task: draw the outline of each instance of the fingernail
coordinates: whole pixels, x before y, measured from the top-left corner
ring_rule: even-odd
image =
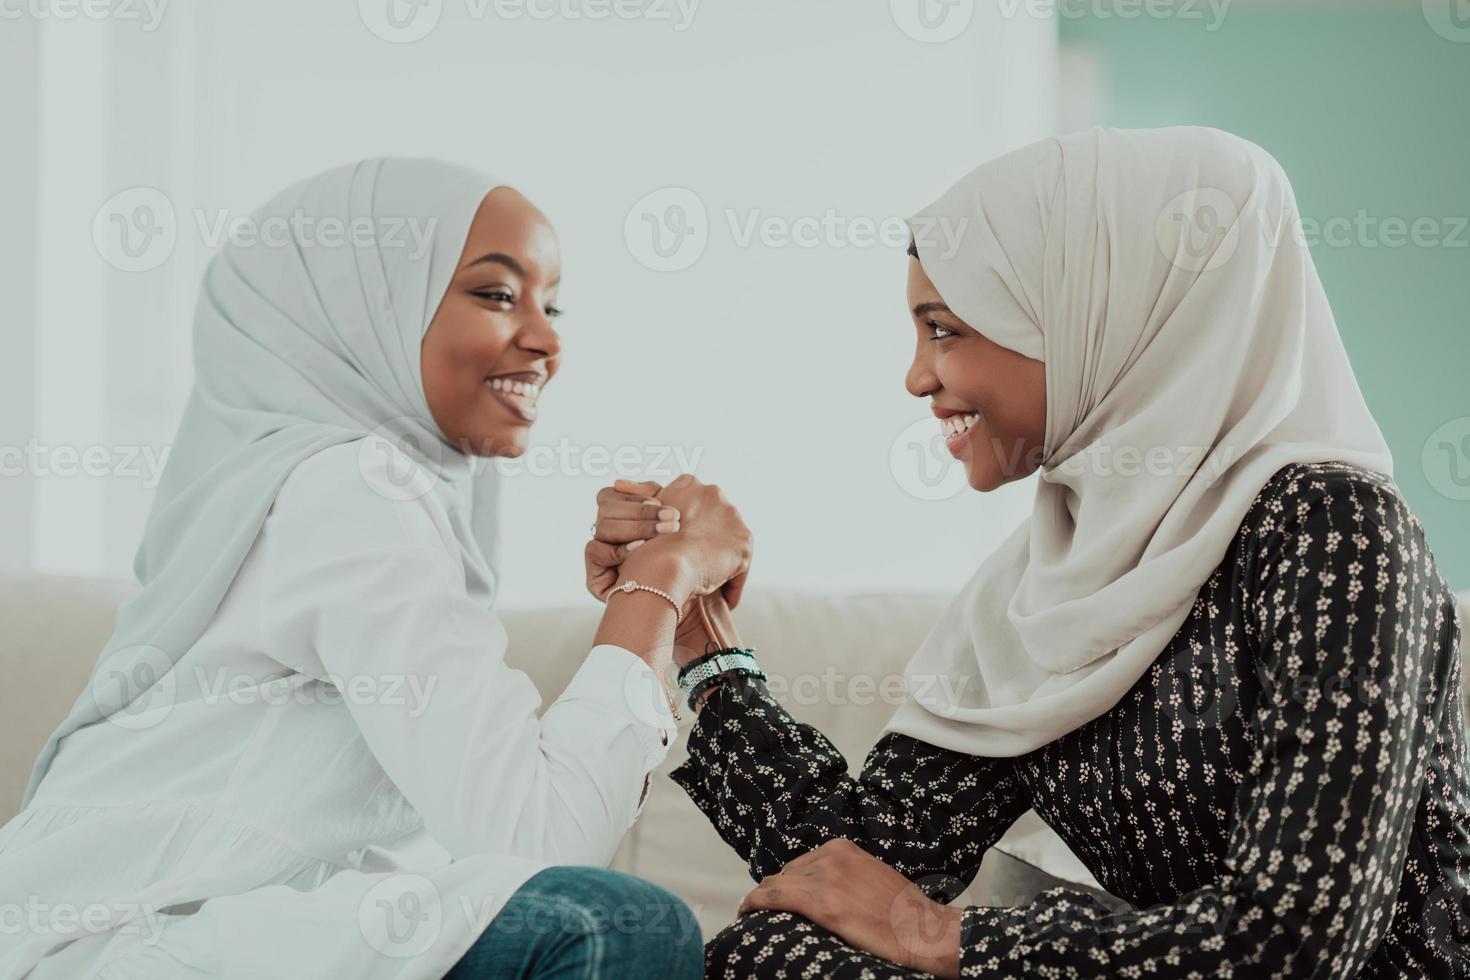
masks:
[[[635,550],[640,547],[646,542],[643,538],[629,543],[626,546],[626,551],[630,551]]]
[[[649,498],[642,501],[643,506],[647,506],[662,507],[662,502],[656,499]]]
[[[656,523],[655,531],[659,533],[667,533],[677,531],[679,526],[677,522],[672,521]]]
[[[679,514],[678,510],[673,508],[664,508],[658,511],[657,517],[661,520],[670,521],[677,521]]]

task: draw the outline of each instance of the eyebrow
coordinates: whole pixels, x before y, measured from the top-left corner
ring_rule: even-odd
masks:
[[[467,264],[464,268],[469,268],[482,263],[497,263],[505,266],[521,278],[529,278],[523,265],[514,258],[503,253],[494,252],[484,255]],[[548,288],[555,288],[561,281],[559,277],[548,284]]]
[[[522,264],[512,257],[503,253],[493,252],[482,256],[467,264],[465,268],[488,262],[498,263],[505,266],[522,278],[526,278],[526,272]]]
[[[912,314],[917,317],[921,317],[933,313],[944,313],[953,316],[955,315],[951,309],[945,304],[940,302],[927,302],[916,305],[912,309]]]

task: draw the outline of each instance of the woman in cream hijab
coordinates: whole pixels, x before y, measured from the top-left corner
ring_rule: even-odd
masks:
[[[908,302],[918,337],[906,387],[928,402],[976,491],[1037,474],[1033,512],[977,569],[907,667],[908,696],[857,778],[823,735],[793,720],[757,680],[731,675],[704,700],[685,763],[674,774],[759,881],[736,922],[707,945],[707,974],[717,977],[1297,977],[1470,977],[1470,764],[1460,690],[1454,598],[1392,476],[1392,459],[1358,388],[1301,233],[1294,197],[1282,168],[1260,147],[1213,129],[1094,130],[1037,142],[979,167],[913,220]],[[1034,807],[1124,909],[1063,886],[1015,909],[949,906],[1008,825]],[[938,222],[962,236],[958,251],[941,251]],[[780,652],[763,648],[765,670],[780,670]],[[641,487],[676,505],[684,491]]]
[[[728,508],[703,507],[700,533],[644,559],[621,551],[622,575],[645,586],[612,598],[587,661],[547,711],[526,675],[505,665],[507,634],[494,612],[494,470],[476,473],[475,458],[523,453],[541,392],[561,363],[556,306],[561,260],[551,225],[522,195],[485,174],[429,160],[374,159],[328,171],[288,188],[251,216],[256,235],[231,242],[208,265],[194,324],[195,380],[134,565],[143,590],[125,603],[88,686],[39,756],[20,813],[0,830],[0,979],[9,980],[248,978],[427,980],[544,975],[698,977],[700,938],[691,912],[671,894],[606,867],[635,817],[675,728],[659,673],[679,611],[659,590],[687,601],[699,572],[729,578],[743,571],[750,536]],[[641,536],[677,530],[676,510],[630,504]]]

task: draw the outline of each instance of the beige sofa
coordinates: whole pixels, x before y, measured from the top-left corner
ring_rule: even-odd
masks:
[[[781,595],[752,589],[736,615],[743,637],[758,648],[777,693],[798,719],[818,726],[845,754],[855,772],[891,711],[895,683],[905,662],[946,602],[935,595]],[[39,747],[86,683],[95,658],[111,632],[116,604],[138,588],[132,582],[40,576],[0,577],[0,668],[8,683],[0,688],[0,716],[5,719],[6,738],[0,742],[0,822],[14,813]],[[682,737],[657,777],[648,805],[615,859],[614,867],[652,879],[684,897],[696,910],[707,937],[732,919],[740,897],[752,886],[744,867],[666,774],[684,757]],[[992,850],[963,900],[973,904],[1016,905],[1061,882],[1096,890],[1096,881],[1034,813],[1027,813]],[[560,692],[589,646],[601,608],[591,600],[561,609],[504,611],[514,665],[526,671],[545,695]],[[1470,604],[1469,593],[1462,597],[1462,621]]]

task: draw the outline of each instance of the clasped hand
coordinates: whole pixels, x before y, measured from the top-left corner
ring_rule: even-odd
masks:
[[[694,606],[704,597],[713,596],[718,620],[738,605],[749,573],[753,550],[753,536],[738,512],[715,484],[706,484],[686,473],[668,483],[620,481],[599,491],[595,536],[585,547],[587,588],[602,601],[618,586],[629,579],[667,591],[681,607],[679,642],[696,650],[703,649],[702,620]]]

